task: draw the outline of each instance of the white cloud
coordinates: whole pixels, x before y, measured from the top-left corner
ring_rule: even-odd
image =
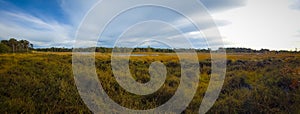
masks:
[[[236,8],[245,6],[247,2],[247,0],[199,0],[212,12],[220,12],[230,10]]]
[[[219,28],[224,39],[225,44],[229,46],[240,47],[262,48],[281,49],[293,49],[299,45],[299,37],[300,16],[300,10],[293,10],[299,7],[299,0],[290,0],[292,1],[280,0],[275,1],[269,0],[248,0],[248,2],[245,0],[200,0],[213,12],[212,14]],[[77,0],[61,0],[61,7],[65,13],[71,19],[71,24],[66,24],[60,23],[55,20],[44,20],[42,19],[22,11],[1,11],[0,14],[0,38],[5,39],[12,37],[27,39],[37,45],[46,47],[51,46],[63,46],[67,47],[73,45],[75,33],[78,26],[90,8],[100,0],[91,0],[87,1]],[[157,29],[153,28],[153,30],[145,29],[136,30],[136,34],[132,32],[132,41],[135,38],[144,38],[153,35],[169,38],[178,37],[173,33],[169,33],[171,30],[164,28]],[[197,39],[199,34],[193,29],[187,29],[191,28],[191,24],[184,19],[178,18],[172,18],[172,23],[178,27],[186,30],[184,34],[189,37],[190,40]],[[129,21],[122,21],[122,23],[118,23],[119,27],[117,27],[101,40],[104,47],[114,42],[112,34],[116,34],[116,33],[123,24]],[[146,18],[150,15],[144,15],[142,11],[141,14],[131,14],[124,18],[124,20],[129,20],[133,17],[142,18]],[[203,24],[202,28],[209,29],[212,25],[208,24],[206,18],[198,18],[197,22],[201,22]],[[191,10],[190,13],[193,16],[200,16],[198,11]],[[103,20],[103,15],[98,15],[96,19],[99,21]],[[207,38],[211,40],[217,39],[217,36],[211,36]],[[108,11],[115,8],[111,6],[106,6]],[[89,29],[95,29],[96,26],[89,26]],[[161,33],[154,30],[160,30],[165,32]],[[118,3],[114,3],[114,5],[118,5]],[[90,42],[88,38],[86,42]],[[219,41],[215,41],[217,45]]]
[[[59,23],[55,21],[51,22],[46,22],[38,18],[26,13],[18,12],[1,11],[1,17],[0,30],[1,32],[0,37],[4,39],[8,39],[12,37],[14,37],[18,39],[25,39],[30,41],[36,45],[34,46],[59,46],[55,44],[66,45],[66,47],[68,43],[64,44],[59,44],[64,42],[68,42],[73,39],[70,36],[70,31],[72,31],[72,27],[68,25],[62,24]]]
[[[86,14],[89,10],[93,6],[100,0],[91,0],[87,1],[77,0],[61,0],[60,5],[64,12],[64,14],[68,16],[72,24],[64,24],[57,21],[52,17],[44,17],[42,19],[33,15],[28,12],[22,10],[17,7],[10,4],[11,10],[2,10],[0,14],[1,18],[0,27],[0,38],[5,39],[12,37],[19,39],[25,39],[30,41],[35,44],[35,46],[49,47],[53,46],[70,47],[73,45],[75,33],[78,26]],[[219,2],[215,4],[211,4],[209,1],[203,0],[210,9],[218,8],[216,6],[223,6],[229,9],[241,3],[234,0],[226,0],[235,5],[229,4],[223,4],[226,2]],[[175,24],[176,25],[180,28],[189,27],[189,22],[183,22],[179,19],[173,19]],[[104,45],[110,44],[114,41],[111,36],[106,36],[102,44],[105,43]],[[172,33],[168,33],[169,30],[161,28],[165,32],[160,34],[166,36],[164,37],[172,36]],[[139,31],[140,37],[146,37],[149,30],[144,31]],[[129,18],[139,16],[138,18],[144,18],[148,15],[143,15],[143,11],[141,14],[129,16]],[[209,27],[213,25],[206,25],[206,20],[196,20],[202,22],[204,26]],[[225,21],[217,21],[221,25],[229,24]],[[115,8],[112,6],[107,6],[107,10],[112,10]],[[97,21],[101,21],[103,15],[99,15]],[[124,4],[112,3],[112,5],[126,5]],[[198,11],[191,10],[190,13],[194,13]],[[89,29],[95,29],[94,26],[90,26]],[[7,2],[1,1],[1,3],[9,3]],[[87,38],[86,42],[90,42]],[[127,23],[125,20],[123,23]],[[178,21],[177,25],[175,21]],[[46,14],[42,16],[47,16]],[[120,27],[122,24],[120,22]],[[87,34],[88,37],[88,31]]]
[[[97,0],[81,1],[83,0],[61,0],[60,4],[65,14],[69,16],[72,24],[66,24],[59,22],[52,17],[46,17],[46,21],[44,18],[42,19],[26,12],[11,4],[9,6],[14,8],[10,10],[4,10],[0,11],[0,38],[4,40],[13,37],[17,39],[24,39],[28,40],[33,43],[35,47],[53,47],[51,46],[60,47],[72,47],[75,40],[75,35],[77,27],[83,18],[85,14],[89,9]],[[3,4],[7,2],[1,1]],[[46,16],[48,15],[43,15]]]
[[[166,12],[168,11],[158,10],[152,7],[152,10],[135,11],[130,12],[132,13],[133,12],[133,14],[127,14],[120,19],[115,22],[110,23],[110,24],[114,24],[112,28],[105,34],[105,38],[101,37],[100,40],[108,41],[109,39],[106,38],[116,38],[119,33],[124,31],[124,27],[129,27],[128,25],[137,23],[135,21],[141,20],[140,21],[146,20],[152,18],[156,16],[159,17],[163,15],[165,15],[163,19],[163,20],[167,20],[170,23],[183,30],[186,30],[183,32],[187,32],[194,31],[193,26],[190,22],[185,19],[183,19],[178,16],[170,15]],[[161,27],[156,27],[158,28],[148,29],[150,28],[142,29],[136,29],[134,33],[133,31],[130,36],[133,38],[137,38],[137,37],[141,38],[153,36],[163,36],[167,37],[170,36],[175,33],[171,33],[168,29]],[[188,13],[189,14],[193,17],[197,18],[197,20],[192,20],[202,24],[201,29],[207,29],[211,27],[215,27],[216,26],[212,23],[207,23],[211,21],[211,19],[203,16],[202,12],[197,11],[193,10],[193,7],[187,7],[183,4],[175,4],[182,8],[183,9],[190,9]],[[92,19],[87,22],[97,22],[102,21],[111,15],[110,11],[111,12],[115,11],[122,6],[125,6],[129,4],[113,3],[112,2],[114,1],[110,1],[111,5],[105,6],[104,7],[98,9],[106,9],[108,15],[104,14],[100,15],[99,12],[90,15],[95,15],[95,19]],[[98,31],[96,27],[98,27],[94,24],[85,24],[85,27],[84,32],[80,32],[86,35],[82,35],[82,38],[85,38],[86,40],[95,39],[90,36],[96,36],[98,35],[93,33]],[[234,0],[226,0],[231,3],[235,2],[239,2],[236,4],[231,4],[223,2],[221,3],[218,2],[214,4],[216,5],[209,4],[210,9],[218,8],[215,6],[218,6],[223,7],[225,4],[226,8],[224,9],[231,9],[232,7],[241,6],[241,5],[244,1],[245,0],[240,1]],[[224,26],[228,24],[230,24],[230,22],[225,20],[217,20],[216,22],[218,26]],[[158,31],[154,31],[156,30],[163,31],[165,32],[154,33]],[[151,33],[148,32],[151,31]],[[109,40],[112,41],[114,40]]]
[[[231,21],[232,23],[231,25],[220,27],[221,35],[225,36],[225,40],[234,43],[233,47],[249,47],[258,49],[262,48],[277,49],[287,49],[285,50],[293,49],[297,46],[293,37],[299,29],[300,23],[299,24],[300,16],[300,12],[296,10],[289,9],[290,3],[291,5],[290,1],[284,0],[249,0],[247,6],[226,12],[213,14],[214,19],[222,19]]]
[[[60,6],[64,11],[70,18],[74,26],[77,27],[84,18],[84,17],[86,14],[92,7],[93,6],[99,1],[102,1],[100,0],[61,0],[60,2]]]

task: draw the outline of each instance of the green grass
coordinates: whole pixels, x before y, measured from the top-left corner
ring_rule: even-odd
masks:
[[[300,113],[300,82],[300,55],[294,54],[229,54],[227,57],[227,70],[225,82],[219,98],[209,113]],[[72,71],[72,58],[71,53],[34,53],[32,54],[0,54],[0,113],[91,113],[81,99],[76,88]],[[111,54],[106,54],[96,53],[96,65],[100,80],[105,90],[112,99],[119,104],[132,109],[149,109],[154,108],[168,101],[174,94],[180,82],[180,64],[177,56],[170,54],[158,54],[161,56],[143,57],[130,57],[130,69],[133,76],[136,80],[142,83],[149,81],[148,66],[154,61],[160,61],[167,66],[167,79],[163,87],[156,92],[150,95],[142,96],[135,95],[127,92],[118,85],[112,74],[110,62]],[[210,54],[206,53],[200,53],[198,57],[200,65],[201,77],[196,95],[184,113],[197,113],[201,102],[207,88],[210,76]]]

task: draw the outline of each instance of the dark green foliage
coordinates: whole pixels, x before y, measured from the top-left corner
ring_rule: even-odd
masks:
[[[41,48],[35,49],[36,51],[45,52],[72,52],[72,49],[64,48],[58,48],[52,47],[50,48]]]
[[[0,53],[9,53],[10,52],[10,48],[6,45],[2,43],[0,43]]]
[[[2,40],[0,44],[0,53],[6,53],[10,52],[14,53],[19,52],[28,52],[33,49],[33,43],[32,45],[29,41],[25,40],[19,40],[19,41],[13,38],[12,38],[8,40]]]

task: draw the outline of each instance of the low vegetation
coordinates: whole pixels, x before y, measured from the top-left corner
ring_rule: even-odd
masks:
[[[76,88],[72,71],[72,57],[70,53],[40,53],[24,54],[21,53],[17,54],[0,54],[0,113],[91,113],[81,99]],[[300,65],[300,54],[229,54],[227,62],[227,72],[225,82],[219,98],[212,108],[208,113],[300,113],[299,107],[300,105]],[[108,94],[114,101],[123,106],[134,109],[147,109],[154,108],[168,101],[172,96],[180,83],[180,64],[176,55],[172,54],[162,54],[158,56],[131,57],[130,62],[130,69],[133,76],[137,81],[143,83],[149,81],[148,68],[152,61],[160,60],[167,68],[167,79],[163,87],[153,94],[144,96],[140,96],[129,93],[120,87],[114,78],[112,73],[110,61],[110,54],[96,54],[96,62],[97,72],[104,88]],[[201,78],[196,95],[184,113],[193,113],[197,112],[207,87],[211,71],[210,57],[208,53],[199,53],[199,61],[201,74]]]

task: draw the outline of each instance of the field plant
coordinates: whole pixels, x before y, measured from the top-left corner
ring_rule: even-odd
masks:
[[[72,72],[72,58],[71,53],[50,53],[44,52],[42,53],[34,53],[0,54],[0,113],[91,113],[79,96],[74,80]],[[300,81],[300,54],[241,54],[233,53],[228,55],[226,79],[220,95],[217,101],[208,113],[300,113]],[[130,57],[129,65],[132,76],[138,83],[145,83],[149,81],[150,77],[148,69],[152,62],[158,61],[164,64],[167,70],[167,79],[161,88],[153,94],[141,96],[130,93],[123,89],[117,82],[112,72],[111,63],[111,54],[95,53],[95,64],[98,76],[104,89],[110,98],[122,106],[133,109],[139,109],[141,110],[154,108],[168,101],[175,93],[180,82],[181,74],[181,64],[176,54],[156,53],[159,56],[146,56],[140,57],[134,56]],[[183,113],[198,113],[199,107],[208,85],[211,73],[210,53],[198,53],[200,69],[200,77],[198,89],[194,98],[188,107]]]

